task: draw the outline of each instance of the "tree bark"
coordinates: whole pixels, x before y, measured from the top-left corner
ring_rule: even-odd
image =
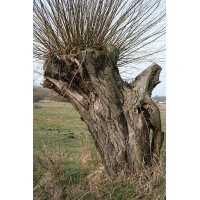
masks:
[[[160,113],[158,108],[150,97],[153,89],[159,82],[159,76],[161,67],[154,63],[135,78],[135,80],[131,83],[124,82],[120,76],[117,66],[119,51],[112,45],[108,45],[102,49],[86,49],[76,48],[72,50],[70,54],[59,58],[55,56],[47,60],[44,64],[44,74],[45,80],[43,84],[44,87],[52,89],[67,99],[81,115],[81,119],[85,122],[94,140],[96,147],[100,154],[107,173],[111,176],[117,176],[124,170],[129,169],[133,171],[138,172],[147,166],[150,166],[155,159],[159,156],[164,137],[161,128]],[[152,141],[150,141],[150,128],[153,132]]]

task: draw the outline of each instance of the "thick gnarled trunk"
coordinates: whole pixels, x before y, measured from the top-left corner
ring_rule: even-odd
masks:
[[[79,48],[73,49],[70,54],[61,58],[55,57],[46,61],[44,65],[44,74],[45,80],[43,86],[52,89],[60,94],[68,100],[77,110],[80,114],[82,119],[87,125],[89,130],[93,137],[96,146],[100,154],[107,173],[111,176],[117,176],[122,170],[129,169],[133,171],[138,172],[146,166],[150,166],[155,159],[160,153],[160,149],[163,142],[163,133],[161,130],[160,111],[150,97],[153,89],[159,82],[159,76],[161,69],[158,65],[154,63],[140,74],[135,79],[131,84],[124,82],[121,78],[117,67],[118,51],[113,45],[108,45],[103,49],[99,50],[91,49],[87,49],[83,50]],[[150,141],[150,128],[153,132],[152,142]]]

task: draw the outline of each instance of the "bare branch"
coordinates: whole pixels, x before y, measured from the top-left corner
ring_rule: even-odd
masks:
[[[158,53],[158,49],[154,48],[151,50],[143,50],[148,46],[158,40],[161,36],[165,34],[165,25],[163,21],[165,18],[165,7],[161,0],[108,0],[104,1],[98,0],[77,0],[73,1],[65,0],[34,0],[34,17],[33,15],[34,22],[33,26],[34,30],[34,57],[39,59],[44,60],[53,56],[59,56],[69,54],[74,47],[82,47],[83,50],[89,47],[94,48],[103,48],[108,44],[113,44],[120,50],[120,54],[118,62],[118,67],[123,67],[134,62],[147,59],[151,56]]]

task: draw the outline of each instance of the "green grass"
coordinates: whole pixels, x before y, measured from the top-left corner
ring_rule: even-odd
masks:
[[[91,142],[92,139],[89,133],[88,133],[86,125],[81,121],[79,115],[73,108],[69,103],[59,102],[55,102],[53,103],[36,103],[34,104],[41,107],[38,109],[34,109],[34,148],[38,148],[40,146],[46,146],[46,148],[57,150],[58,147],[64,149],[69,153],[76,153],[80,151],[80,149],[85,142],[92,146],[93,146]],[[75,137],[74,139],[68,138],[71,136]]]
[[[55,163],[59,162],[59,167],[61,171],[63,171],[69,185],[70,184],[76,182],[85,176],[89,174],[90,170],[95,169],[95,163],[98,163],[98,153],[95,148],[93,143],[92,138],[89,133],[85,124],[80,120],[80,116],[73,108],[69,103],[61,102],[48,102],[43,103],[34,103],[34,117],[33,115],[34,127],[33,144],[34,152],[46,166],[41,167],[39,168],[35,163],[34,172],[34,186],[36,186],[39,182],[43,176],[42,175],[49,170],[49,164],[45,157],[49,156]],[[96,161],[89,163],[87,163],[96,158]]]
[[[47,198],[51,199],[55,191],[51,192],[52,185],[48,184],[53,183],[55,188],[61,187],[63,194],[68,194],[69,196],[64,195],[61,199],[73,199],[75,194],[81,197],[85,192],[85,196],[81,199],[95,199],[97,194],[88,189],[88,184],[83,183],[85,177],[99,168],[100,164],[100,157],[94,145],[93,139],[88,131],[86,126],[80,119],[79,112],[75,111],[71,104],[64,102],[42,102],[38,103],[34,103],[33,116],[34,127],[33,131],[34,163],[33,173],[34,195],[38,199],[43,199]],[[102,190],[106,191],[105,195],[107,199],[134,199],[135,192],[133,184],[124,180],[123,181],[109,182],[106,178],[106,182],[102,180]],[[166,105],[158,105],[161,112],[162,128],[166,136]],[[164,142],[161,153],[165,161],[166,153],[166,143]],[[158,193],[161,190],[166,186],[162,185],[158,189]],[[109,187],[109,194],[106,194],[108,189]],[[66,191],[68,187],[71,188],[67,191]],[[86,193],[85,190],[91,191]],[[65,184],[66,188],[62,188]]]
[[[42,103],[34,103],[34,107],[36,107],[34,110],[34,116],[33,120],[34,130],[34,142],[33,144],[35,149],[44,145],[55,150],[59,147],[64,148],[67,152],[72,153],[77,153],[81,150],[79,150],[85,142],[94,150],[95,148],[91,137],[84,122],[81,121],[79,113],[73,108],[71,104],[64,102],[46,102]],[[165,133],[166,138],[166,104],[161,104],[163,105],[158,105],[161,112],[162,128]],[[161,152],[164,157],[166,153],[166,140],[165,139]],[[76,139],[69,139],[68,136],[74,136]]]

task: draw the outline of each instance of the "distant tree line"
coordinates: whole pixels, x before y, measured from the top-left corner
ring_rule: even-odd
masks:
[[[155,103],[163,102],[166,103],[166,96],[160,96],[156,95],[153,97],[151,98],[153,99]]]
[[[42,86],[34,85],[33,88],[33,102],[39,102],[41,100],[46,100],[57,101],[66,102],[67,100],[61,96],[60,96],[56,93],[49,89],[41,87]],[[166,103],[166,96],[160,96],[156,95],[151,98],[153,99],[155,103],[164,102]]]
[[[56,93],[49,89],[44,88],[40,86],[34,85],[33,88],[33,102],[38,102],[42,100],[58,101],[65,102],[66,102],[66,99],[61,96],[60,96]]]
[[[60,96],[56,93],[49,89],[41,87],[41,86],[34,85],[33,88],[33,102],[39,102],[41,100],[46,100],[57,101],[66,102],[67,100],[61,96]],[[155,103],[163,102],[166,103],[166,96],[160,96],[156,95],[151,98],[153,99]]]

